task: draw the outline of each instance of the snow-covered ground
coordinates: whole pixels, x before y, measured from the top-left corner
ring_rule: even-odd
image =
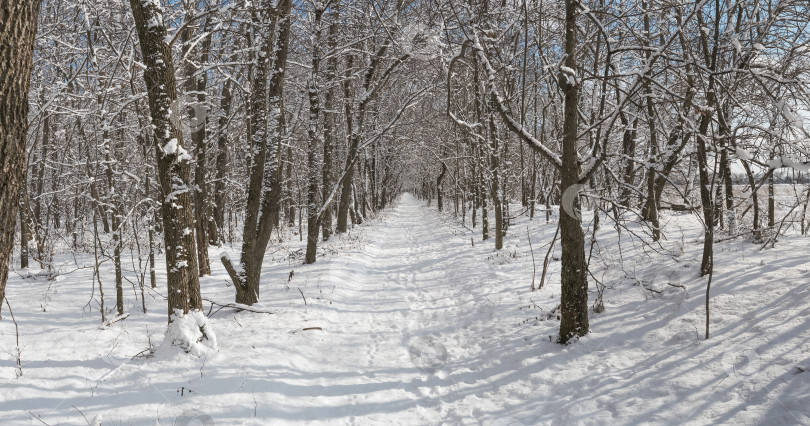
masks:
[[[591,315],[591,334],[566,347],[553,342],[559,323],[553,310],[559,303],[559,262],[552,259],[543,289],[530,293],[533,265],[527,237],[530,233],[539,282],[543,259],[556,227],[540,214],[531,223],[524,213],[512,223],[504,250],[495,253],[492,241],[480,242],[480,227],[470,232],[449,213],[441,213],[406,194],[396,206],[341,238],[324,243],[317,264],[305,266],[291,254],[302,245],[296,240],[272,245],[265,260],[260,309],[271,314],[212,308],[210,318],[220,349],[199,358],[165,346],[148,358],[150,343],[159,348],[166,330],[165,288],[147,292],[145,315],[132,287],[125,288],[129,318],[102,328],[96,303],[91,301],[92,269],[77,269],[72,257],[60,257],[62,275],[51,281],[11,274],[7,292],[20,330],[22,377],[16,377],[15,330],[6,306],[0,324],[0,423],[5,424],[146,424],[357,424],[535,425],[540,424],[810,424],[810,262],[807,237],[784,237],[770,250],[740,239],[717,244],[711,296],[711,339],[703,340],[705,280],[698,277],[702,233],[693,215],[664,213],[666,240],[662,246],[647,246],[624,229],[620,235],[604,217],[591,260],[591,301],[596,300],[596,279],[604,284],[605,312]],[[234,300],[223,266],[213,261],[214,275],[202,279],[203,297],[223,303]],[[109,308],[114,303],[111,271],[102,273]],[[78,265],[91,264],[91,257],[79,257]],[[166,273],[158,268],[159,281]]]

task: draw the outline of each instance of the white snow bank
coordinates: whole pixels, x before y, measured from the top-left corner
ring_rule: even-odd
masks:
[[[162,345],[158,350],[160,353],[164,347],[178,347],[198,357],[205,355],[210,351],[218,351],[217,340],[215,333],[209,322],[207,317],[200,311],[192,311],[187,314],[183,314],[180,310],[175,310],[170,323]]]

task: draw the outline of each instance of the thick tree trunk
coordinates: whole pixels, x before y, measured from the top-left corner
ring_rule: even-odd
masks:
[[[29,108],[28,95],[32,66],[33,48],[37,25],[37,18],[41,2],[37,0],[0,0],[0,70],[0,304],[4,300],[9,264],[9,259],[13,244],[16,218],[20,199],[20,191],[24,184],[25,168],[25,148],[28,125],[28,112]]]
[[[561,277],[561,321],[558,342],[564,344],[576,336],[583,336],[589,332],[588,305],[588,286],[584,247],[584,236],[581,226],[581,218],[578,213],[573,215],[566,211],[560,213],[561,244],[562,248],[561,258],[562,262]],[[560,82],[565,96],[562,152],[561,185],[562,190],[578,185],[579,168],[577,160],[578,106],[578,88],[576,82],[572,82],[574,76],[560,75]],[[565,66],[570,70],[576,70],[577,32],[576,28],[577,2],[573,0],[566,0],[565,50],[566,54]],[[579,197],[574,197],[578,205]],[[572,211],[580,209],[567,209]]]
[[[161,207],[166,259],[168,290],[168,307],[169,321],[176,310],[184,314],[191,310],[198,310],[202,308],[194,233],[194,221],[190,177],[191,157],[183,147],[182,132],[173,124],[170,116],[172,105],[176,100],[176,82],[170,46],[166,43],[167,34],[160,3],[129,0],[140,42],[142,57],[146,67],[144,72],[154,133],[154,141],[158,167],[157,174],[162,196]]]

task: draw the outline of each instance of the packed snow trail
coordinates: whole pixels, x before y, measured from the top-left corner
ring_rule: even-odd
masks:
[[[290,411],[288,417],[279,420],[342,422],[350,424],[388,423],[392,417],[405,424],[459,423],[463,419],[474,421],[475,397],[471,395],[471,405],[465,408],[453,403],[448,399],[461,400],[466,397],[458,394],[460,386],[448,373],[452,369],[454,374],[472,373],[471,366],[454,362],[482,349],[482,330],[491,319],[497,302],[486,297],[493,292],[490,264],[469,255],[463,248],[470,246],[466,238],[455,235],[415,198],[405,195],[383,221],[368,228],[365,234],[365,245],[357,251],[340,255],[330,260],[324,279],[332,283],[335,291],[330,304],[320,305],[319,315],[310,317],[313,326],[322,327],[324,333],[308,331],[301,334],[308,347],[306,356],[296,356],[287,368],[309,372],[310,377],[301,377],[297,384],[308,396],[302,399],[282,388],[278,390],[279,405]]]

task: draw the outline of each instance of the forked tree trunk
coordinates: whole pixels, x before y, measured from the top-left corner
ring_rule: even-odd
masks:
[[[279,216],[281,195],[281,184],[278,168],[278,155],[283,126],[282,104],[284,79],[290,29],[290,18],[291,0],[283,0],[273,7],[273,1],[268,0],[262,5],[263,10],[258,18],[267,22],[256,22],[265,38],[257,55],[251,98],[251,124],[249,133],[253,156],[251,160],[242,246],[239,263],[235,265],[227,256],[220,257],[236,288],[235,302],[250,305],[258,302],[261,267],[265,251],[274,225]]]
[[[9,264],[9,257],[12,249],[17,212],[19,207],[20,191],[23,186],[25,173],[25,148],[28,125],[28,112],[29,108],[28,95],[32,66],[33,48],[37,25],[37,18],[41,2],[37,0],[0,0],[0,71],[0,304],[4,300]]]
[[[171,49],[166,42],[167,32],[163,19],[163,12],[159,2],[147,2],[139,0],[129,0],[140,42],[142,57],[146,67],[144,73],[154,134],[154,141],[158,167],[157,174],[162,196],[161,204],[166,260],[168,291],[168,306],[169,322],[176,310],[184,314],[202,308],[194,232],[194,220],[190,177],[191,157],[183,147],[182,132],[173,124],[170,116],[173,104],[176,100],[176,82],[172,58]]]

